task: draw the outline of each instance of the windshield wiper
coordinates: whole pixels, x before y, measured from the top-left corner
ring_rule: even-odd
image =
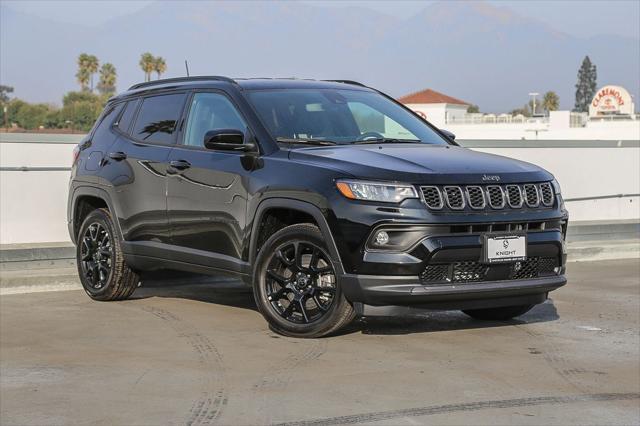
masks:
[[[367,144],[388,143],[421,143],[421,140],[413,139],[407,139],[387,138],[377,138],[373,139],[369,139],[351,142],[354,144]]]
[[[333,141],[329,140],[314,139],[302,138],[287,138],[277,137],[277,142],[293,144],[301,144],[318,145],[325,146],[336,145],[337,143]]]

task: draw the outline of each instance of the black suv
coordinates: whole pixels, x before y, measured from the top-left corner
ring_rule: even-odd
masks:
[[[285,79],[231,79],[223,77],[190,77],[140,83],[110,100],[94,127],[74,152],[68,204],[68,228],[77,248],[77,264],[84,290],[95,300],[122,300],[133,294],[144,271],[167,269],[201,273],[230,273],[252,286],[258,309],[276,331],[290,336],[315,337],[334,332],[358,316],[414,307],[433,309],[460,309],[476,319],[505,320],[522,314],[547,298],[548,292],[565,284],[565,237],[568,218],[557,183],[549,172],[527,163],[458,147],[452,134],[436,128],[387,95],[356,82]]]

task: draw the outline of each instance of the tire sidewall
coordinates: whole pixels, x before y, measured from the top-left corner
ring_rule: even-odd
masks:
[[[334,262],[330,255],[320,231],[316,226],[305,224],[303,225],[292,225],[277,232],[265,242],[257,257],[253,275],[253,288],[256,304],[260,312],[276,331],[296,337],[310,337],[318,335],[323,335],[335,325],[336,315],[344,309],[344,304],[349,304],[343,294]],[[285,243],[296,241],[310,242],[322,249],[335,274],[336,282],[336,291],[330,309],[318,320],[309,324],[296,324],[281,317],[271,305],[266,296],[266,271],[268,264],[275,249]]]

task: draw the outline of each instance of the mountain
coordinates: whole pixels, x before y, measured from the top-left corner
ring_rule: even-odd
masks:
[[[483,111],[503,112],[527,103],[529,92],[553,90],[560,94],[562,108],[572,108],[577,69],[586,54],[598,65],[598,84],[620,84],[637,97],[640,92],[640,69],[639,40],[613,36],[603,36],[586,39],[572,37],[539,22],[516,14],[509,9],[482,2],[435,2],[409,19],[401,20],[364,8],[327,8],[299,2],[195,2],[156,2],[134,13],[93,28],[65,25],[16,12],[0,2],[0,82],[16,87],[15,95],[28,100],[58,102],[64,92],[75,88],[76,57],[82,52],[94,53],[104,62],[112,62],[118,70],[118,86],[121,91],[144,77],[137,63],[141,53],[147,51],[165,57],[169,66],[165,77],[184,75],[184,59],[188,60],[192,75],[218,74],[237,77],[258,76],[353,79],[378,88],[394,96],[399,96],[429,87],[479,105]]]

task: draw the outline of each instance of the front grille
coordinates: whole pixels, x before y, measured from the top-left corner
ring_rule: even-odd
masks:
[[[434,186],[422,186],[421,189],[423,195],[423,199],[426,205],[431,209],[438,210],[443,208],[443,201],[440,189]]]
[[[487,192],[491,208],[496,209],[500,209],[504,208],[505,204],[503,189],[499,186],[487,186]]]
[[[478,210],[493,209],[493,210],[531,208],[549,208],[553,206],[555,199],[552,185],[548,182],[538,183],[496,185],[438,186],[422,186],[421,189],[423,201],[430,210],[441,210],[445,208],[452,210]]]
[[[539,186],[542,203],[546,206],[551,206],[553,203],[553,191],[552,187],[550,183],[544,183]]]
[[[484,209],[486,205],[483,189],[479,186],[466,186],[467,197],[468,201],[471,208],[476,209]]]
[[[524,188],[525,200],[527,206],[536,208],[539,204],[539,200],[538,191],[535,185],[531,184],[527,184],[522,188]]]
[[[461,187],[455,186],[444,186],[444,192],[446,201],[449,208],[455,210],[459,210],[464,209],[465,205],[463,193]]]
[[[471,261],[467,261],[465,262],[457,262],[453,264],[452,273],[452,281],[458,283],[482,281],[486,275],[488,270],[488,265],[480,264],[479,262]]]
[[[507,199],[508,203],[511,208],[521,208],[523,204],[521,189],[518,185],[507,185],[506,188]]]
[[[440,265],[431,265],[427,266],[421,275],[421,280],[429,282],[433,282],[450,281],[449,265],[442,264]]]
[[[438,264],[428,265],[420,275],[420,279],[423,285],[448,285],[452,283],[474,283],[486,281],[518,280],[525,279],[531,279],[546,276],[556,275],[557,273],[555,268],[559,267],[557,258],[536,257],[531,257],[524,261],[505,264],[488,265],[475,261],[464,261],[445,264]]]

